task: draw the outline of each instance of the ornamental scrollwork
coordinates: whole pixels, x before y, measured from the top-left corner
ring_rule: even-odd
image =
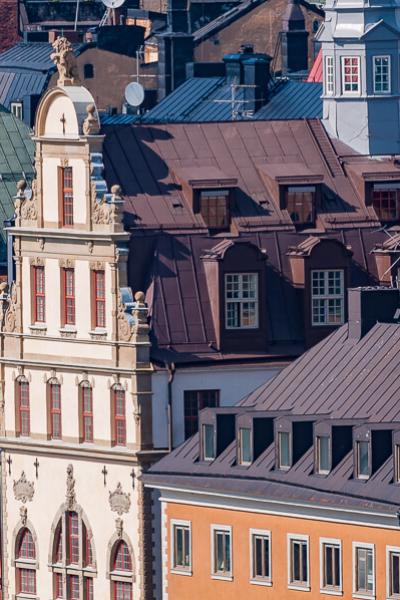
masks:
[[[37,220],[38,215],[37,211],[36,200],[36,183],[34,180],[32,183],[32,194],[29,200],[26,195],[27,182],[25,180],[21,180],[17,182],[17,194],[15,198],[15,210],[17,222],[19,225],[21,221],[33,221]]]
[[[16,500],[21,501],[24,505],[28,501],[32,501],[34,494],[34,483],[27,480],[26,475],[23,470],[20,477],[16,482],[14,479],[13,489],[14,495]]]
[[[120,516],[124,513],[130,512],[129,511],[131,503],[130,494],[123,492],[121,483],[119,481],[116,488],[113,492],[109,492],[109,502],[111,510],[116,513]]]
[[[15,282],[13,282],[11,287],[9,301],[7,310],[5,316],[5,323],[4,328],[6,332],[11,333],[15,331],[17,322],[17,290]]]
[[[75,481],[73,474],[73,465],[69,464],[67,468],[66,492],[66,502],[68,510],[73,510],[75,506],[76,502]]]

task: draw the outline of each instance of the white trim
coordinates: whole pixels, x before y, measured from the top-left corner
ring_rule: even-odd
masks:
[[[373,93],[376,95],[387,95],[391,93],[391,55],[374,55],[372,56],[373,84]],[[388,90],[384,91],[377,91],[376,88],[376,84],[375,63],[375,59],[388,59]]]
[[[344,269],[332,268],[327,269],[312,269],[310,275],[310,280],[311,316],[311,323],[312,327],[339,327],[345,322],[345,290]],[[340,302],[340,322],[333,323],[329,322],[327,308],[330,300]],[[340,284],[341,292],[338,294],[329,294],[329,273],[340,274]],[[314,274],[320,274],[323,273],[323,284],[324,288],[322,294],[314,294]],[[314,317],[314,301],[321,302],[324,309],[324,317],[323,321],[315,320]]]
[[[288,589],[306,591],[310,591],[310,550],[309,535],[301,534],[287,533],[287,575]],[[293,541],[300,542],[306,542],[307,546],[307,581],[303,584],[299,582],[298,583],[293,581],[291,575],[292,570],[291,559],[291,549]]]
[[[370,600],[375,598],[375,545],[372,543],[353,541],[352,544],[352,568],[353,576],[352,574],[353,584],[353,597],[356,598]],[[356,588],[356,550],[360,548],[367,549],[372,549],[372,560],[373,582],[373,589],[371,593],[358,592]]]
[[[258,329],[260,325],[259,320],[260,303],[259,290],[259,271],[254,271],[252,272],[228,272],[224,274],[224,299],[225,321],[225,329],[230,331],[245,330],[253,330]],[[235,303],[240,305],[240,314],[242,319],[242,305],[245,303],[253,303],[255,306],[255,325],[241,325],[237,326],[228,325],[228,312],[227,305],[230,303]],[[227,285],[228,277],[232,276],[236,276],[239,277],[239,291],[240,299],[227,298]],[[243,277],[245,276],[254,277],[255,285],[255,294],[254,298],[244,298],[241,292],[243,284]]]
[[[324,93],[328,96],[333,96],[335,93],[335,77],[334,56],[332,55],[325,55],[324,58]],[[329,82],[329,75],[330,73],[332,78],[331,82]],[[327,84],[330,83],[331,87]],[[329,61],[332,64],[328,64]]]
[[[356,55],[344,55],[340,57],[341,63],[341,89],[342,95],[346,96],[350,96],[356,97],[361,95],[361,63],[360,56]],[[357,90],[353,91],[345,91],[344,72],[345,67],[344,63],[345,59],[357,59],[357,71],[358,75]]]
[[[253,451],[254,446],[253,437],[253,429],[249,426],[247,427],[239,427],[238,432],[238,463],[243,466],[247,466],[252,465],[254,452]],[[243,443],[242,442],[242,431],[246,430],[250,432],[250,449],[249,447],[251,457],[250,461],[246,461],[242,460]]]
[[[272,531],[268,530],[249,528],[249,543],[250,567],[249,580],[251,584],[267,586],[272,586],[272,571],[271,550],[272,546],[271,537],[271,532]],[[269,561],[268,569],[269,573],[269,578],[258,578],[254,576],[254,564],[253,541],[253,536],[262,536],[268,539],[269,549],[268,555]]]
[[[400,555],[400,547],[386,545],[386,591],[387,599],[395,599],[397,600],[400,596],[399,594],[391,595],[391,583],[390,560],[390,556],[393,552]]]
[[[233,558],[232,543],[233,539],[232,532],[232,527],[228,525],[211,524],[210,529],[211,545],[211,578],[219,580],[232,581],[233,579]],[[230,571],[225,574],[218,573],[214,571],[215,559],[215,546],[214,548],[215,534],[217,532],[225,532],[229,533],[230,539]]]
[[[320,593],[330,595],[343,595],[343,580],[342,557],[342,540],[335,538],[330,538],[320,537],[319,540],[320,569]],[[324,580],[325,563],[324,546],[327,545],[334,545],[339,547],[339,554],[340,576],[340,586],[333,588],[326,587]]]
[[[171,550],[170,557],[170,572],[176,574],[181,575],[192,576],[192,546],[191,525],[191,521],[184,520],[170,519],[170,546]],[[189,567],[180,567],[175,565],[175,538],[174,531],[175,527],[180,527],[189,529],[189,560],[190,564]]]

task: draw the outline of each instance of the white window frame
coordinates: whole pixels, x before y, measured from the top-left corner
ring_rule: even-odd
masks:
[[[12,101],[10,104],[10,111],[13,115],[15,117],[21,120],[23,120],[23,105],[22,101]]]
[[[342,94],[348,96],[361,96],[361,63],[360,56],[352,55],[346,55],[341,57],[341,77],[342,79],[341,84],[342,90]],[[357,69],[358,75],[357,90],[353,90],[347,91],[345,89],[345,59],[357,59]]]
[[[253,460],[253,432],[251,427],[247,426],[248,427],[242,426],[244,427],[239,427],[238,435],[239,449],[239,461],[238,461],[240,465],[247,466],[251,465]],[[250,450],[251,460],[249,461],[244,461],[243,459],[242,450],[243,452],[242,431],[247,429],[250,433]]]
[[[376,55],[372,57],[373,67],[373,86],[374,94],[381,95],[386,95],[391,93],[391,55]],[[376,91],[376,59],[388,59],[388,89],[384,91]]]
[[[225,318],[225,328],[230,331],[251,330],[259,329],[259,312],[260,308],[259,301],[259,272],[230,272],[225,274],[224,279],[224,296]],[[227,282],[229,276],[239,276],[241,279],[244,276],[254,276],[256,284],[255,298],[253,299],[246,298],[234,299],[227,298]],[[250,326],[245,326],[241,325],[237,327],[228,325],[228,303],[235,303],[240,304],[240,312],[242,317],[242,305],[247,302],[254,302],[255,306],[256,314],[255,324]]]
[[[201,425],[202,447],[203,460],[206,461],[210,462],[216,459],[216,427],[211,423],[202,423]],[[206,427],[208,426],[213,428],[213,456],[206,456],[206,450],[205,435]]]
[[[306,591],[310,591],[310,545],[309,536],[301,534],[287,533],[287,571],[288,589]],[[291,556],[291,549],[293,541],[302,542],[306,542],[307,546],[307,581],[303,584],[299,582],[297,583],[292,581],[291,575],[292,571]]]
[[[210,529],[211,539],[211,578],[216,580],[233,581],[233,545],[232,526],[226,525],[212,524]],[[224,532],[229,533],[230,537],[230,571],[226,575],[214,571],[215,561],[215,532]]]
[[[313,327],[339,327],[345,323],[345,288],[344,269],[312,269],[311,272],[310,282],[311,290],[311,323]],[[327,319],[327,306],[330,300],[341,300],[341,314],[340,312],[341,319],[339,323],[329,323]],[[336,272],[340,273],[342,294],[329,294],[328,289],[329,273],[333,272],[336,273]],[[314,295],[313,288],[313,273],[324,273],[324,289],[326,293],[319,295]],[[323,305],[325,310],[325,317],[323,322],[314,321],[313,300],[324,301]]]
[[[278,431],[277,440],[277,457],[278,467],[280,470],[287,471],[293,466],[293,459],[292,436],[291,432],[285,431]],[[289,452],[289,465],[282,465],[281,458],[281,441],[282,437],[281,434],[288,434]]]
[[[255,585],[266,586],[272,586],[272,569],[271,550],[272,546],[271,537],[271,531],[267,530],[257,529],[250,528],[249,533],[250,566],[250,583]],[[262,536],[268,539],[269,547],[269,563],[268,567],[269,571],[269,578],[259,578],[254,575],[254,550],[253,537],[255,536]]]
[[[356,475],[357,479],[363,480],[367,480],[370,478],[370,474],[364,474],[360,473],[360,448],[361,443],[366,444],[367,444],[368,452],[368,470],[370,467],[370,456],[371,448],[370,446],[371,442],[367,440],[356,440],[355,445],[356,443]]]
[[[376,591],[376,583],[375,579],[376,575],[375,570],[375,545],[371,543],[363,542],[358,542],[356,541],[352,543],[352,559],[353,581],[353,598],[368,600],[375,598]],[[373,581],[373,591],[369,594],[357,591],[356,584],[357,580],[356,569],[356,552],[359,548],[372,550],[372,559]]]
[[[319,435],[317,434],[315,438],[315,454],[316,472],[321,475],[325,475],[329,474],[332,468],[332,443],[330,435]],[[320,458],[321,454],[320,449],[320,442],[321,438],[328,438],[328,450],[330,466],[328,470],[320,468]]]
[[[181,520],[171,519],[170,524],[171,555],[170,560],[170,572],[176,574],[186,576],[192,576],[192,542],[191,521],[185,520]],[[187,528],[189,531],[189,559],[190,565],[187,567],[180,567],[175,565],[175,527]]]
[[[324,62],[324,67],[325,79],[324,77],[325,85],[325,95],[329,96],[333,96],[335,93],[335,78],[334,61],[334,57],[331,55],[326,55]]]
[[[340,539],[332,538],[320,538],[319,542],[320,544],[320,593],[322,594],[339,596],[343,595],[343,574],[342,551],[342,542]],[[324,575],[325,571],[325,554],[324,549],[325,545],[334,545],[339,547],[340,575],[340,586],[336,588],[330,588],[329,586],[325,586],[325,579]]]
[[[394,461],[394,482],[398,484],[399,482],[400,484],[400,444],[398,443],[394,443],[393,459]]]
[[[390,546],[386,546],[386,574],[387,590],[386,595],[387,593],[387,599],[399,600],[400,596],[399,594],[391,594],[391,568],[390,570],[391,563],[390,558],[392,553],[400,554],[400,547]]]

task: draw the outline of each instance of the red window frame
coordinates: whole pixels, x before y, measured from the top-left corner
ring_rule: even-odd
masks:
[[[73,268],[64,268],[63,271],[63,287],[64,309],[64,325],[76,325],[75,304],[75,274]]]
[[[372,193],[372,200],[373,206],[377,214],[379,220],[383,222],[389,222],[398,221],[400,214],[400,190],[395,188],[391,189],[374,189]]]
[[[132,572],[132,561],[130,552],[128,546],[125,541],[121,540],[118,544],[115,550],[113,564],[113,569],[117,571],[125,571]]]
[[[63,550],[62,529],[62,525],[61,521],[60,521],[57,527],[55,536],[54,553],[53,559],[55,563],[61,563],[63,558]]]
[[[199,411],[205,408],[210,407],[214,408],[219,406],[219,400],[220,390],[184,390],[184,417],[185,439],[187,439],[198,432],[198,419]]]
[[[93,600],[94,598],[93,579],[90,577],[84,577],[84,600]]]
[[[54,581],[54,597],[57,598],[63,598],[64,596],[63,590],[62,575],[61,573],[53,573]]]
[[[34,322],[45,322],[45,272],[43,266],[33,266],[33,294]]]
[[[62,170],[62,175],[61,179],[62,183],[62,223],[64,227],[73,226],[74,223],[73,218],[73,184],[72,167],[63,167]]]
[[[69,564],[79,564],[79,515],[75,512],[68,512],[68,554]]]
[[[18,559],[23,559],[34,560],[36,557],[35,545],[33,539],[32,533],[28,528],[24,528],[20,535],[19,540],[17,555]]]
[[[34,569],[22,568],[18,568],[17,579],[17,585],[18,593],[24,593],[33,595],[36,594],[36,570]]]
[[[81,385],[81,412],[82,434],[82,440],[85,442],[93,442],[94,437],[93,434],[93,401],[92,388],[88,385]]]
[[[126,446],[126,407],[125,390],[117,388],[112,390],[113,400],[114,430],[114,436],[115,444],[121,446]]]
[[[19,431],[20,435],[25,436],[30,436],[30,410],[29,387],[29,383],[26,381],[18,381],[18,402],[19,424]]]
[[[51,429],[50,434],[52,439],[61,439],[62,435],[61,416],[61,387],[59,383],[49,383],[50,407],[50,427]]]
[[[94,327],[102,328],[106,328],[106,313],[105,286],[105,270],[94,270],[93,273],[93,298],[94,320]]]
[[[113,600],[132,600],[132,585],[130,582],[120,581],[113,581]]]
[[[67,575],[67,596],[69,600],[80,600],[79,580],[79,576],[77,575]]]
[[[93,566],[93,557],[91,539],[90,541],[86,527],[83,522],[82,527],[83,527],[84,543],[84,562],[85,566]]]

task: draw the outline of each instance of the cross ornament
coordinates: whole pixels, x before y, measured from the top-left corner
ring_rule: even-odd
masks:
[[[105,487],[106,485],[106,479],[108,472],[105,465],[104,465],[102,470],[101,472],[103,475],[103,481]]]
[[[37,456],[34,463],[34,465],[36,473],[36,479],[38,478],[38,474],[39,462],[37,458]]]
[[[132,487],[134,490],[135,486],[135,472],[133,467],[132,469],[130,475],[132,479]]]
[[[61,119],[60,117],[60,121],[62,124],[63,135],[65,135],[66,129],[65,130],[66,120],[65,115],[63,112]]]
[[[9,475],[11,475],[11,468],[12,460],[10,455],[9,455],[6,462],[7,462],[8,465]]]

